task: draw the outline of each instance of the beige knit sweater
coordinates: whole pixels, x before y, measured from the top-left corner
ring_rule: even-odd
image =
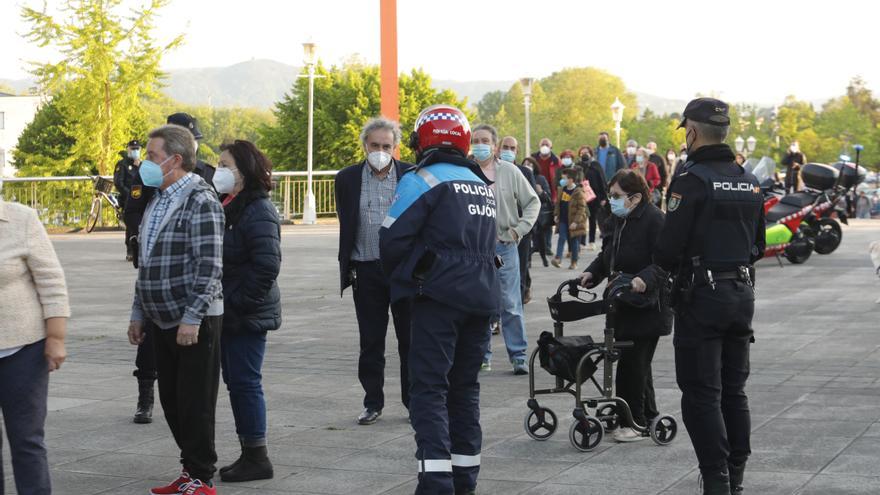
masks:
[[[5,202],[0,198],[0,350],[38,342],[46,336],[44,319],[55,317],[70,317],[70,311],[64,274],[50,240],[35,211],[18,203]]]

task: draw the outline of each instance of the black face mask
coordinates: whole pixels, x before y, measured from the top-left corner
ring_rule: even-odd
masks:
[[[591,158],[591,156],[590,155],[585,153],[580,156],[581,161],[584,162],[589,162]]]
[[[604,147],[608,145],[608,141],[607,138],[601,137],[603,138],[599,138],[599,145],[600,147]]]

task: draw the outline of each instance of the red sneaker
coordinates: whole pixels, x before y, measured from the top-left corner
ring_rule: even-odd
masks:
[[[150,492],[151,495],[179,495],[186,485],[192,481],[189,474],[184,470],[179,477],[166,486],[152,488]]]
[[[180,495],[216,495],[217,493],[216,487],[212,485],[210,486],[204,484],[201,480],[193,479],[187,484],[183,486]]]

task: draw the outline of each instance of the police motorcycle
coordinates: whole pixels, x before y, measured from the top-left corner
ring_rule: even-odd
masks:
[[[631,282],[624,282],[608,289],[605,299],[599,299],[593,291],[579,287],[580,279],[564,281],[547,301],[553,323],[553,332],[543,331],[529,360],[529,396],[524,424],[525,431],[530,438],[540,441],[548,440],[558,429],[558,420],[555,411],[538,403],[537,396],[551,394],[568,394],[574,397],[573,421],[569,429],[569,440],[575,449],[582,452],[592,452],[600,445],[606,432],[618,428],[622,420],[633,424],[631,409],[625,400],[614,394],[614,364],[620,359],[620,350],[634,346],[632,341],[620,341],[615,338],[616,316],[619,304],[623,303],[631,292]],[[675,417],[661,413],[645,426],[632,426],[633,430],[662,446],[669,445],[677,437],[678,425]],[[602,341],[594,342],[590,335],[564,336],[564,324],[604,315],[605,319]],[[552,388],[537,388],[535,368],[536,359],[542,368],[556,379]],[[587,396],[583,386],[589,380],[595,387],[597,395]],[[594,375],[601,367],[603,375],[598,380]]]
[[[805,187],[803,191],[782,195],[774,179],[775,163],[770,160],[762,161],[753,170],[765,194],[765,213],[767,224],[765,257],[775,256],[779,260],[783,255],[794,264],[805,263],[814,250],[817,254],[829,254],[838,248],[842,239],[842,230],[836,218],[847,224],[845,211],[837,205],[850,188],[856,187],[866,177],[865,169],[851,162],[848,156],[841,154],[841,161],[832,166],[816,163],[805,164],[800,171]],[[863,148],[856,146],[857,153]]]

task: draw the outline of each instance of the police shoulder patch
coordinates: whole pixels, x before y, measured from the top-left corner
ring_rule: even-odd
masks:
[[[138,199],[141,197],[142,193],[142,186],[138,185],[133,185],[131,191],[131,198],[134,199]]]
[[[668,211],[672,212],[676,211],[679,206],[681,202],[682,196],[677,193],[672,193],[669,199],[667,207]]]

